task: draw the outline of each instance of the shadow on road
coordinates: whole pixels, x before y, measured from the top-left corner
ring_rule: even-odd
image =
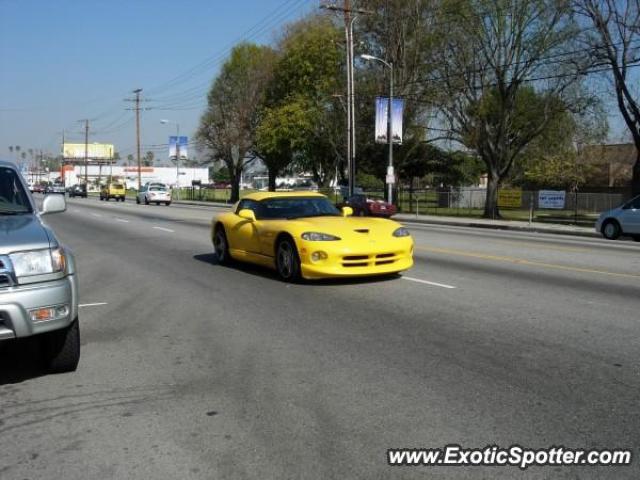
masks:
[[[217,268],[226,269],[230,269],[261,277],[273,281],[280,281],[275,271],[270,269],[249,263],[239,262],[235,261],[228,265],[223,265],[219,264],[215,253],[208,253],[204,254],[198,254],[193,256],[194,259],[210,265]],[[314,286],[325,285],[330,286],[353,285],[365,285],[396,280],[402,277],[398,274],[387,274],[378,276],[362,277],[336,278],[331,278],[316,280],[304,280],[298,283],[298,285],[305,286]]]
[[[24,381],[42,376],[47,374],[41,363],[41,359],[38,347],[39,339],[34,337],[12,341],[3,342],[0,346],[0,385],[20,383]]]

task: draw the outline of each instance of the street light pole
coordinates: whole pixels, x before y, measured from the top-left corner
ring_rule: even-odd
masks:
[[[393,142],[392,113],[392,109],[394,81],[394,75],[393,62],[388,62],[378,57],[366,54],[360,56],[363,60],[376,61],[388,67],[390,71],[390,80],[387,113],[387,129],[388,155],[387,179],[388,197],[388,202],[393,204],[393,185],[395,181],[394,175],[393,158]]]
[[[180,124],[176,123],[177,128],[176,145],[176,188],[177,186],[176,195],[176,199],[180,201],[180,186],[179,182],[180,174],[180,130],[179,125]]]

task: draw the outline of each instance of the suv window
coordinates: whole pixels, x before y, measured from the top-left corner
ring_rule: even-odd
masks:
[[[13,169],[0,167],[0,214],[31,213],[32,209],[26,193],[23,187],[18,175]]]

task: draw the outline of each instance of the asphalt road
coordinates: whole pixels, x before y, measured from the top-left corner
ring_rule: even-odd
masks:
[[[395,447],[432,448],[458,443],[465,448],[517,444],[527,447],[637,448],[640,429],[640,243],[409,224],[416,242],[415,267],[400,278],[362,281],[327,281],[297,285],[282,284],[270,271],[252,267],[217,266],[207,229],[214,209],[182,206],[160,207],[74,199],[66,212],[46,219],[76,255],[80,274],[82,357],[77,373],[46,377],[37,369],[32,342],[21,342],[0,354],[0,478],[5,479],[177,479],[525,478],[540,479],[639,478],[640,456],[631,467],[533,467],[523,472],[514,467],[388,467],[386,449]]]

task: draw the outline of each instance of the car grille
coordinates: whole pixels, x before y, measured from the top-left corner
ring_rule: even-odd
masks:
[[[347,255],[342,257],[342,266],[348,268],[375,266],[386,265],[395,263],[398,259],[398,253],[391,252],[387,253],[384,253],[372,255]]]

